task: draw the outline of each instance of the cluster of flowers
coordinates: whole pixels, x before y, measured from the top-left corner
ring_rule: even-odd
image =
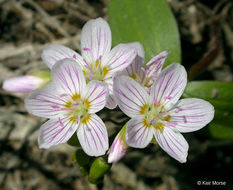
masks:
[[[39,131],[38,143],[40,148],[49,148],[66,142],[76,133],[79,141],[85,153],[91,156],[100,156],[105,154],[108,149],[109,156],[107,161],[110,163],[118,161],[125,153],[128,147],[140,148],[144,148],[151,142],[157,142],[164,151],[177,160],[181,162],[186,162],[188,149],[188,145],[181,133],[192,132],[200,129],[210,122],[213,118],[214,114],[214,109],[212,105],[204,100],[193,98],[183,99],[179,100],[184,90],[187,83],[187,74],[183,66],[175,63],[170,65],[163,70],[162,68],[168,53],[165,51],[154,57],[146,64],[144,64],[144,50],[140,43],[136,42],[127,44],[119,44],[111,50],[111,32],[108,23],[102,19],[98,18],[87,22],[82,29],[81,38],[81,55],[66,47],[59,45],[50,45],[43,50],[42,57],[43,61],[51,70],[51,81],[43,87],[32,91],[25,100],[25,106],[28,112],[34,115],[50,119],[42,125]],[[107,130],[104,123],[96,113],[105,107],[113,109],[118,105],[125,114],[131,118],[118,134],[109,150],[109,147]],[[30,86],[25,85],[23,92],[28,92],[33,88],[37,88],[43,82],[30,76],[26,76],[30,78]],[[21,81],[27,83],[25,77],[14,79],[10,79],[4,82],[3,88],[12,91],[15,80]]]

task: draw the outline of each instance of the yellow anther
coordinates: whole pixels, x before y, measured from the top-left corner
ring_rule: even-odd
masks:
[[[108,74],[109,70],[107,67],[103,67],[103,71],[104,77]]]
[[[144,119],[143,122],[144,126],[149,127],[150,127],[149,123],[145,120],[147,119]]]
[[[76,122],[76,118],[74,117],[70,117],[69,120],[70,122],[75,123]]]
[[[81,121],[82,124],[85,124],[89,122],[91,117],[90,114],[87,114]]]
[[[90,102],[86,99],[83,100],[83,101],[87,109],[91,108],[90,107]]]
[[[172,116],[168,115],[165,117],[164,118],[165,121],[169,121],[171,117]]]
[[[99,60],[96,60],[94,64],[96,67],[100,64]]]
[[[162,124],[160,124],[153,127],[158,130],[162,130],[164,127],[164,125]]]
[[[65,105],[66,108],[71,108],[72,104],[71,102],[67,102]]]
[[[141,115],[145,114],[145,112],[148,107],[148,105],[146,104],[142,106],[141,106],[140,110],[140,114],[143,114]]]
[[[80,99],[80,94],[75,93],[72,97],[72,101],[73,99],[74,101]]]
[[[129,76],[135,80],[136,79],[136,75],[134,73],[130,75]]]

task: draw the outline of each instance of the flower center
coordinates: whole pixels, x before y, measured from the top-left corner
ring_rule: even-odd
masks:
[[[142,72],[140,73],[134,73],[130,75],[129,76],[139,83],[148,88],[152,87],[151,86],[151,82],[150,78],[147,77],[146,74],[144,67],[140,68],[142,69]]]
[[[150,105],[145,104],[145,105],[141,107],[140,113],[144,115],[144,125],[147,127],[153,127],[158,130],[163,130],[165,124],[174,127],[174,125],[169,122],[170,118],[170,117],[169,113],[165,110],[163,106],[161,106],[159,102],[155,102],[157,103]]]
[[[78,122],[80,120],[81,123],[87,123],[89,121],[90,117],[89,110],[90,106],[90,102],[86,99],[81,99],[80,94],[77,94],[77,93],[72,96],[72,100],[67,102],[66,103],[64,107],[66,108],[68,112],[69,120],[72,122]]]
[[[104,67],[101,66],[101,62],[102,61],[98,60],[96,61],[92,64],[87,64],[86,68],[83,69],[83,72],[87,82],[91,81],[92,80],[104,81],[107,74],[108,74],[109,70],[108,68],[104,66]]]

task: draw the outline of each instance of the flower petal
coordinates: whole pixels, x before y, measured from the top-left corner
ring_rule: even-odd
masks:
[[[187,74],[184,67],[182,65],[178,64],[172,64],[167,67],[167,68],[163,70],[154,83],[151,88],[151,96],[150,94],[151,101],[154,101],[163,105],[166,110],[169,110],[175,104],[176,104],[183,92],[187,83]]]
[[[48,45],[43,51],[41,57],[44,63],[51,69],[56,62],[66,58],[68,58],[72,59],[76,61],[82,66],[86,65],[85,64],[82,57],[77,53],[71,49],[67,47],[61,45],[55,44],[50,44],[52,45]]]
[[[81,94],[85,88],[86,86],[86,82],[82,71],[80,66],[73,60],[69,59],[64,59],[56,63],[52,69],[51,74],[52,81],[56,84],[57,87],[60,92],[72,96],[75,94]]]
[[[29,113],[40,117],[51,118],[58,117],[64,114],[65,110],[66,111],[64,106],[66,102],[62,97],[57,94],[55,83],[51,82],[46,85],[43,88],[32,91],[29,95],[25,100],[25,107]]]
[[[90,118],[87,122],[83,123],[81,122],[79,127],[77,131],[78,138],[81,145],[85,153],[89,155],[90,156],[99,156],[104,155],[109,146],[108,141],[108,136],[107,131],[105,125],[101,119],[95,114],[91,114],[90,117]]]
[[[3,80],[3,84],[2,88],[6,91],[10,92],[23,93],[28,93],[37,88],[44,82],[44,80],[40,78],[35,76],[25,75],[26,76],[21,76],[10,78],[4,81]]]
[[[102,61],[102,65],[108,67],[110,70],[108,74],[109,75],[113,75],[114,72],[121,70],[127,67],[134,59],[136,55],[136,53],[135,49],[125,44],[120,44],[115,47],[107,54],[103,57]]]
[[[113,94],[109,94],[107,97],[107,101],[105,107],[109,109],[115,109],[117,107],[117,103],[116,102]]]
[[[126,76],[119,76],[121,77],[117,77],[113,85],[113,87],[115,99],[120,108],[124,113],[130,117],[135,117],[143,115],[140,112],[142,107],[148,103],[149,96],[145,89],[138,83],[131,78]]]
[[[145,148],[151,141],[153,137],[153,130],[151,130],[151,128],[144,125],[144,117],[141,116],[141,117],[134,118],[130,120],[127,124],[126,131],[126,141],[129,146],[136,148]]]
[[[162,130],[160,130],[154,129],[154,134],[157,141],[161,148],[166,152],[172,157],[182,163],[186,162],[186,160],[188,153],[188,149],[189,147],[187,142],[181,134],[177,131],[175,131],[170,128],[165,126]]]
[[[142,58],[143,62],[142,60],[143,63],[145,55],[144,49],[141,43],[139,42],[133,42],[131,43],[127,43],[128,46],[135,49],[137,56],[140,56],[138,57]]]
[[[109,153],[108,159],[108,163],[114,163],[118,161],[124,156],[127,151],[128,147],[129,148],[127,144],[126,145],[125,135],[126,129],[126,125],[124,125],[124,126],[117,135],[114,140],[112,144],[108,153]]]
[[[188,99],[183,99],[179,101],[178,102],[169,112],[169,113],[171,117],[170,122],[176,125],[176,129],[177,129],[181,132],[190,132],[198,130],[202,128],[206,125],[213,119],[214,115],[214,107],[208,102],[201,99],[193,98],[186,98]]]
[[[47,121],[47,122],[42,125],[39,131],[38,142],[40,148],[44,148],[47,149],[54,146],[67,142],[75,132],[78,126],[78,123],[69,121],[69,118],[55,118]]]
[[[102,82],[96,81],[90,81],[87,85],[85,89],[84,88],[83,98],[88,100],[90,103],[89,113],[95,113],[101,110],[105,105],[107,100],[108,92],[108,88],[106,84]]]
[[[112,42],[111,32],[110,28],[108,24],[105,20],[101,18],[96,18],[98,19],[92,19],[87,22],[84,26],[81,33],[81,47],[82,55],[86,61],[90,64],[90,63],[94,63],[97,60],[101,59],[104,55],[110,51]]]
[[[162,52],[156,56],[151,59],[146,65],[147,78],[148,77],[153,78],[153,79],[157,78],[158,74],[160,73],[164,63],[167,57],[168,53],[167,51],[164,51]]]

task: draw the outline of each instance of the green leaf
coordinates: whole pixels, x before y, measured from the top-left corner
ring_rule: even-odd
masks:
[[[208,101],[214,106],[215,110],[215,115],[214,119],[209,125],[209,131],[212,137],[223,139],[229,139],[233,140],[233,124],[232,126],[233,120],[233,83],[231,82],[227,82],[205,81],[196,81],[194,82],[189,82],[187,86],[183,95],[183,97],[188,98],[194,97],[196,98],[200,98]]]
[[[166,65],[170,64],[174,62],[181,62],[181,55],[179,35],[175,19],[166,1],[167,0],[111,0],[108,5],[109,19],[110,26],[112,31],[113,41],[113,45],[116,45],[120,43],[125,43],[137,41],[141,42],[144,47],[145,51],[146,61],[149,61],[153,57],[162,51],[169,51],[170,53],[166,61]]]

